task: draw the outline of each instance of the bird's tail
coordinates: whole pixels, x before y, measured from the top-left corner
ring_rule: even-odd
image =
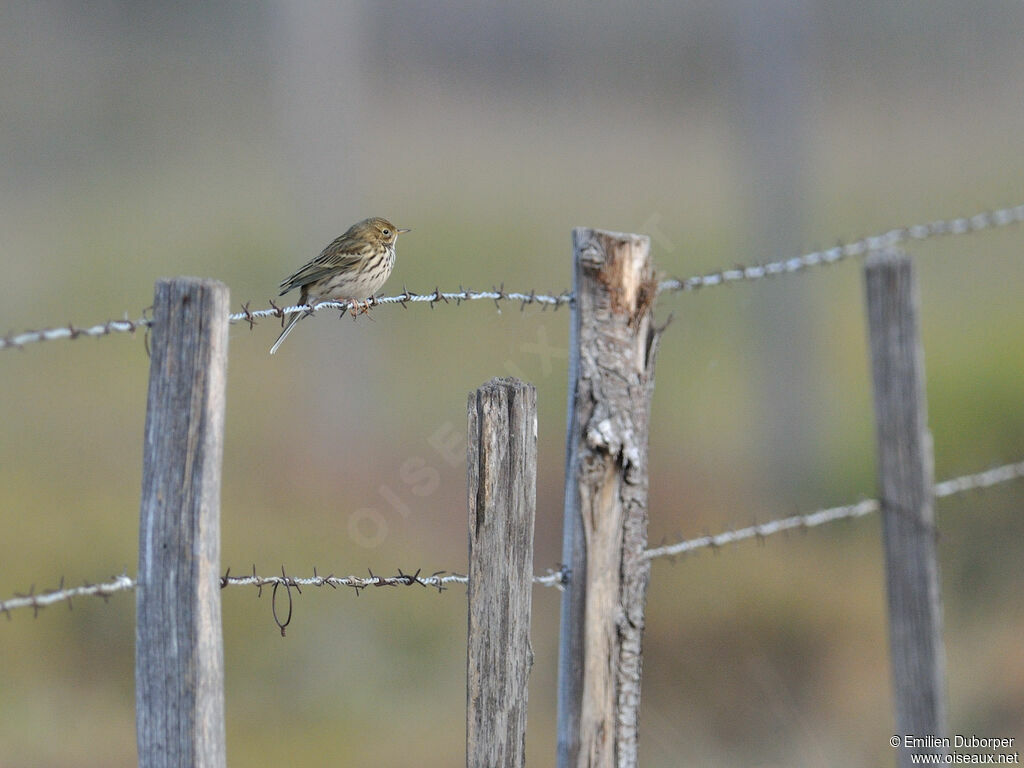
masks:
[[[280,335],[270,350],[269,354],[273,355],[277,350],[294,327],[308,312],[295,312],[289,319]]]

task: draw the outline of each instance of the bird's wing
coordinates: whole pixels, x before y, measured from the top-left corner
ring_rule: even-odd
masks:
[[[281,291],[280,295],[284,295],[293,289],[309,285],[331,275],[350,270],[357,266],[361,257],[345,248],[344,237],[337,239],[325,248],[319,255],[280,283]]]

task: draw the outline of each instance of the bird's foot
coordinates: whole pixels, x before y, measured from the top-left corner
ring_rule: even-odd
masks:
[[[349,310],[353,318],[354,318],[360,315],[368,314],[372,305],[372,300],[368,299],[361,302],[353,302]]]

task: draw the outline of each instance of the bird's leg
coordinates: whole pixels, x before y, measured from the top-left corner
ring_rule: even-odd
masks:
[[[306,317],[313,314],[317,305],[322,301],[319,298],[309,295],[304,288],[300,296],[298,304],[307,306],[300,316],[301,317]]]

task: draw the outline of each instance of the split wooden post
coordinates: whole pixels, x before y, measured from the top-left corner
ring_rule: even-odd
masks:
[[[888,603],[890,644],[897,734],[942,737],[947,735],[941,607],[933,503],[933,462],[931,438],[928,430],[923,348],[920,336],[918,313],[919,298],[911,258],[901,251],[887,251],[871,255],[864,266],[873,379],[879,490],[882,514]],[[947,753],[943,748],[899,748],[899,765],[909,767],[911,753]]]
[[[653,307],[658,290],[646,236],[579,228],[573,231],[575,258],[571,325],[567,445],[562,563],[569,570],[562,601],[558,683],[558,768],[586,766],[636,765],[645,599],[650,565],[644,554],[647,545],[648,433],[656,353],[661,330],[653,325]]]
[[[494,379],[470,394],[468,404],[468,480],[469,550],[467,681],[467,768],[521,768],[525,763],[528,676],[533,659],[529,636],[533,579],[533,546],[536,499],[537,424],[535,387],[515,379]]]
[[[193,766],[221,768],[226,765],[219,560],[220,490],[228,342],[229,290],[221,282],[192,278],[157,281],[154,307],[141,502],[135,664],[138,757],[140,766]]]

